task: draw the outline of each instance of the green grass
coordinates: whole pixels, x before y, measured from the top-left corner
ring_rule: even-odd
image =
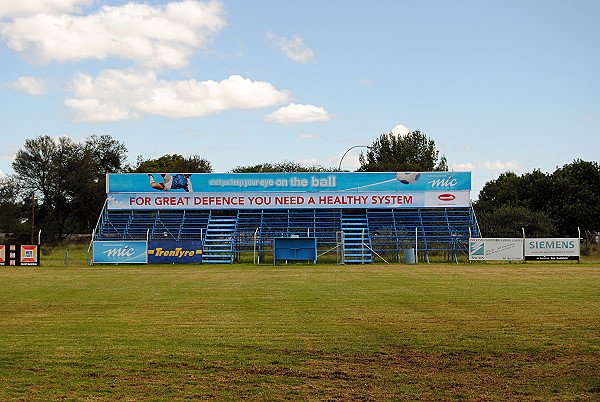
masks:
[[[597,400],[600,396],[600,264],[592,263],[437,265],[369,265],[347,266],[326,265],[256,266],[251,265],[151,266],[86,266],[85,252],[71,251],[68,267],[64,265],[64,249],[45,257],[44,267],[0,267],[0,400],[180,400],[185,399],[248,400],[404,400]]]

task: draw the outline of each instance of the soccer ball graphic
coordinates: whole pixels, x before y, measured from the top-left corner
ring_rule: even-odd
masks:
[[[418,172],[399,172],[395,174],[398,181],[404,184],[410,184],[414,183],[419,180],[421,174]]]

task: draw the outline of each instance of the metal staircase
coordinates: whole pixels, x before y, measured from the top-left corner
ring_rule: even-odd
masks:
[[[372,262],[372,255],[368,224],[367,218],[365,212],[346,213],[344,212],[341,219],[342,239],[342,243],[343,263],[368,263]]]
[[[208,223],[203,244],[203,254],[202,263],[229,264],[233,262],[234,251],[233,247],[237,224],[237,216],[225,215],[227,216],[216,216],[211,214]]]

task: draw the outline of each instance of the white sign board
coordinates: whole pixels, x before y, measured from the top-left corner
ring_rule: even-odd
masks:
[[[526,260],[578,260],[580,257],[580,241],[576,238],[530,238],[525,241],[524,255]]]
[[[524,259],[523,248],[523,239],[519,238],[469,238],[469,259],[482,261],[493,260],[511,261]]]
[[[250,192],[228,193],[191,193],[187,192],[167,193],[117,193],[109,194],[107,201],[107,209],[143,210],[172,209],[277,209],[358,208],[464,207],[469,206],[470,200],[469,191],[462,191],[428,192],[423,191],[419,192],[302,192],[294,193],[290,192],[254,193]]]

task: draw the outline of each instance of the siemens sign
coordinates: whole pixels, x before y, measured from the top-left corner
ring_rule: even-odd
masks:
[[[147,263],[147,241],[94,241],[93,246],[93,263],[112,263],[116,264],[123,263]]]
[[[580,244],[579,239],[573,238],[532,238],[530,239],[526,239],[524,252],[526,260],[579,260],[580,256]]]

